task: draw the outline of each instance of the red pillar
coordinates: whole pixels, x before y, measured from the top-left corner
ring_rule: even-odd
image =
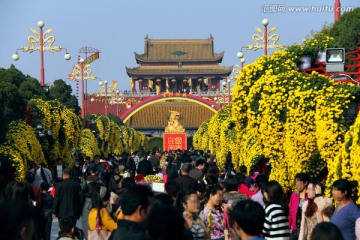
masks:
[[[230,105],[231,93],[230,95],[231,86],[231,82],[228,80],[231,78],[227,77],[227,81],[228,93],[228,105]]]
[[[138,80],[139,84],[139,91],[142,91],[143,89],[143,80],[141,79]]]
[[[108,87],[106,82],[105,85],[105,116],[108,116],[108,97],[107,93],[109,92],[107,92],[108,88],[107,90]]]
[[[268,38],[267,34],[268,36],[267,30],[267,26],[264,26],[264,55],[267,55],[268,45],[268,41],[267,36]]]
[[[84,65],[83,63],[79,63],[81,64],[81,77],[82,85],[81,100],[82,101],[81,114],[82,119],[85,120],[85,106],[84,91]]]
[[[334,7],[334,21],[336,21],[340,19],[341,11],[341,5],[340,0],[335,0]]]
[[[40,73],[41,87],[43,87],[45,86],[44,71],[44,49],[43,32],[43,27],[40,27],[39,41],[40,53]]]

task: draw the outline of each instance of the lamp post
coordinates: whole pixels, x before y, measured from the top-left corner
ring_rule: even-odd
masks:
[[[64,57],[66,60],[70,60],[71,58],[70,54],[68,53],[67,49],[57,46],[52,46],[55,41],[55,37],[53,36],[45,36],[52,32],[52,28],[47,30],[43,34],[43,28],[45,25],[43,21],[39,21],[38,24],[39,30],[40,28],[39,33],[35,30],[34,29],[30,29],[31,32],[37,36],[29,36],[27,39],[30,45],[29,46],[25,46],[16,50],[16,52],[12,55],[12,59],[15,61],[19,60],[18,50],[21,50],[23,52],[28,52],[32,53],[34,51],[39,51],[40,53],[40,80],[41,88],[45,86],[44,63],[44,51],[49,50],[52,52],[59,52],[66,49],[66,53]],[[35,46],[35,42],[39,44],[39,46]]]
[[[230,84],[231,80],[229,78],[225,80],[222,83],[222,99],[223,105],[230,105]]]
[[[233,71],[233,75],[229,77],[228,78],[229,86],[231,82],[233,80],[235,80],[236,81],[240,72],[244,69],[243,68],[245,61],[244,54],[242,50],[242,49],[246,47],[242,47],[238,53],[237,52],[237,57],[240,59],[241,65],[237,64],[235,64],[232,73]],[[230,87],[229,88],[230,90]]]
[[[117,100],[116,96],[117,83],[114,79],[108,87],[108,81],[104,80],[103,82],[102,79],[99,83],[100,87],[99,91],[98,89],[97,97],[103,98],[101,97],[105,96],[105,115],[108,116],[109,102],[109,97],[111,98],[110,105],[115,104],[116,101],[119,101],[119,99],[123,99],[121,101],[125,98],[122,97],[122,93],[119,92],[120,97]],[[92,97],[91,102],[96,101]]]
[[[119,116],[119,104],[122,104],[126,103],[122,100],[124,100],[124,95],[123,97],[122,91],[118,90],[116,90],[116,94],[113,98],[112,96],[112,100],[116,105],[116,113],[118,118]]]
[[[229,78],[227,78],[227,84],[228,98],[228,105],[230,105],[231,101],[231,79]]]
[[[214,96],[214,100],[221,108],[227,103],[225,102],[229,101],[228,95],[227,97],[226,95],[227,85],[227,81],[223,81],[222,84],[221,94],[219,91],[219,95],[215,97]]]
[[[264,55],[267,55],[268,43],[268,36],[267,27],[269,23],[270,22],[266,19],[264,19],[262,20],[262,24],[264,27],[264,32],[263,36],[264,48]]]
[[[108,81],[104,80],[106,81],[100,81],[99,84],[101,87],[104,87],[105,97],[105,116],[108,116],[108,94],[107,96],[108,90]]]
[[[241,47],[241,48],[237,54],[237,56],[240,60],[241,64],[241,66],[240,70],[242,71],[244,64],[246,60],[245,59],[244,54],[242,50],[243,48],[247,48],[245,47]]]
[[[74,65],[73,70],[69,75],[69,80],[73,80],[77,81],[81,79],[82,90],[81,97],[81,106],[82,104],[81,111],[81,115],[82,119],[85,119],[86,108],[85,99],[85,91],[84,80],[94,80],[97,78],[96,77],[92,75],[92,71],[90,68],[90,64],[84,64],[84,59],[79,57],[78,63]]]
[[[277,42],[280,38],[279,34],[274,34],[270,35],[270,33],[271,33],[277,29],[277,27],[273,27],[268,31],[267,25],[268,27],[269,22],[266,18],[262,20],[262,25],[264,26],[264,30],[261,30],[261,29],[257,27],[255,28],[257,32],[258,32],[263,35],[255,34],[251,37],[255,43],[256,44],[251,44],[246,47],[246,49],[250,50],[254,50],[263,49],[264,51],[264,55],[267,55],[269,47],[270,48],[272,48],[277,49],[275,48],[281,49],[285,48],[285,45],[279,44],[277,44]],[[274,41],[270,44],[269,43],[270,41]],[[258,43],[260,42],[264,43],[262,44]]]

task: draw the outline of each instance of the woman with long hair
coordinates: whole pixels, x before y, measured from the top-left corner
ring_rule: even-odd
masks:
[[[332,200],[328,198],[323,195],[323,188],[321,183],[316,181],[311,181],[307,186],[306,192],[308,199],[304,202],[302,212],[301,223],[299,235],[299,240],[310,240],[312,231],[318,223],[326,221],[327,223],[331,215],[333,205]]]
[[[288,240],[290,236],[288,224],[288,207],[285,198],[284,192],[282,186],[276,181],[269,181],[265,186],[264,190],[265,206],[266,204],[265,211],[265,221],[263,231],[266,240],[267,239]]]
[[[89,213],[92,207],[92,197],[94,190],[95,192],[96,187],[100,186],[100,184],[96,182],[91,182],[87,184],[85,190],[84,190],[82,207],[81,218],[82,229],[86,234],[89,229],[89,225],[88,220]]]
[[[204,239],[210,239],[210,236],[208,231],[203,221],[199,218],[198,213],[200,210],[200,202],[197,195],[196,191],[192,190],[187,191],[179,193],[177,200],[177,204],[183,211],[183,216],[185,220],[191,231],[193,238],[199,240]]]
[[[360,209],[351,199],[353,188],[357,186],[357,182],[351,182],[345,179],[339,179],[334,182],[332,189],[332,194],[334,201],[339,202],[330,220],[334,224],[340,229],[345,240],[352,240],[356,239],[355,232],[355,228],[357,219],[360,218]]]
[[[226,211],[225,206],[222,201],[223,189],[219,184],[213,186],[209,186],[209,187],[205,195],[204,208],[201,212],[200,215],[201,220],[203,221],[210,232],[210,239],[225,239],[225,233],[224,235],[225,226],[224,215],[224,211]]]
[[[94,238],[93,237],[97,233],[103,236],[107,235],[108,238],[113,230],[114,231],[117,227],[117,223],[112,217],[108,211],[107,207],[110,201],[110,193],[106,187],[101,186],[97,186],[95,190],[92,195],[92,207],[89,213],[88,219],[90,234],[88,234],[88,239],[101,239],[100,237]]]

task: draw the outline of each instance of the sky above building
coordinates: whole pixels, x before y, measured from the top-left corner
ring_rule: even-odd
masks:
[[[129,79],[124,67],[132,68],[138,66],[135,60],[134,53],[144,53],[144,39],[147,34],[150,39],[205,39],[212,35],[214,39],[214,52],[226,51],[221,66],[231,66],[240,62],[236,55],[241,47],[254,43],[251,36],[256,33],[255,27],[263,28],[261,23],[264,18],[269,20],[269,28],[277,26],[275,33],[281,35],[278,44],[290,45],[296,42],[301,43],[304,38],[309,37],[312,31],[319,31],[324,24],[330,24],[334,22],[334,14],[333,9],[335,0],[256,0],[252,1],[238,0],[130,0],[0,0],[0,68],[9,68],[12,64],[24,74],[40,79],[40,56],[38,51],[31,53],[19,51],[20,59],[16,62],[12,60],[12,56],[18,48],[29,45],[27,38],[35,35],[30,32],[31,28],[39,32],[37,24],[41,19],[45,23],[44,32],[48,29],[52,29],[51,35],[57,38],[52,46],[60,46],[67,49],[73,58],[69,62],[64,59],[65,52],[45,52],[45,83],[51,85],[55,79],[63,79],[72,86],[75,95],[75,83],[67,79],[79,54],[79,49],[88,46],[100,50],[100,58],[90,65],[93,75],[99,79],[110,81],[115,80],[120,90],[130,90]],[[360,6],[360,0],[341,0],[342,12],[347,11]],[[262,50],[253,51],[244,50],[246,64],[250,63],[263,54]],[[95,93],[99,90],[98,80],[88,81],[88,93]],[[274,51],[270,49],[269,54]]]

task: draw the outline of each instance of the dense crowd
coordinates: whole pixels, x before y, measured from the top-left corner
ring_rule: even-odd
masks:
[[[30,164],[30,169],[26,175],[26,182],[15,181],[5,184],[5,179],[0,177],[0,239],[21,239],[50,240],[52,221],[57,217],[59,224],[58,239],[124,239],[139,240],[216,239],[223,240],[250,239],[347,240],[360,239],[360,209],[353,201],[356,184],[345,179],[340,179],[334,182],[332,188],[332,199],[324,195],[324,186],[321,182],[311,179],[307,173],[298,173],[294,180],[294,192],[281,186],[277,181],[268,179],[268,174],[260,173],[256,166],[251,167],[250,171],[244,166],[240,166],[239,171],[235,171],[230,153],[225,161],[225,167],[219,170],[216,157],[209,152],[176,150],[168,152],[149,152],[137,151],[130,154],[115,155],[111,154],[105,159],[98,155],[93,158],[75,159],[72,167],[61,169],[61,175],[43,165]]]

